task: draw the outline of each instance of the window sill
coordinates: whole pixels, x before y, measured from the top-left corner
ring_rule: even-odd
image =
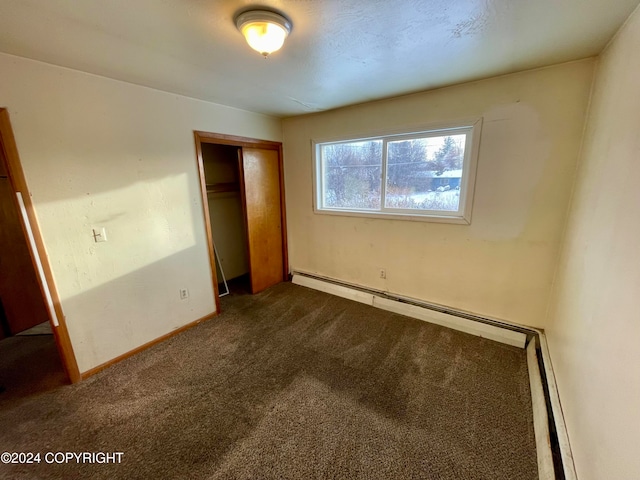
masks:
[[[321,215],[328,215],[354,217],[368,218],[380,220],[399,220],[419,222],[443,223],[465,225],[470,225],[470,218],[462,216],[426,215],[417,215],[381,212],[368,212],[341,210],[337,210],[319,209],[315,208],[313,213]]]

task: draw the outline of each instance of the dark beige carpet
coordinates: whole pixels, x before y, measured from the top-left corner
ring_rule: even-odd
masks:
[[[68,383],[59,356],[53,335],[38,335],[16,336],[6,338],[0,341],[0,392],[0,411],[8,408],[10,403],[19,401],[24,398],[58,388]],[[0,423],[0,431],[5,426]],[[0,463],[0,473],[3,467]]]
[[[0,452],[5,451],[111,451],[124,452],[122,464],[109,465],[0,465],[0,478],[252,479],[269,478],[300,479],[534,479],[538,476],[527,371],[524,351],[286,283],[255,296],[235,295],[223,298],[223,314],[117,365],[80,384],[4,403],[0,394]]]
[[[16,334],[16,336],[26,336],[49,335],[53,335],[51,324],[48,322],[44,322],[31,328]]]

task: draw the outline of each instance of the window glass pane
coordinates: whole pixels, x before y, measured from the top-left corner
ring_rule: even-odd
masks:
[[[406,140],[389,141],[387,145],[387,170],[385,208],[425,210],[458,211],[466,138],[465,134],[429,137]]]
[[[381,210],[382,140],[372,140],[347,143],[321,145],[321,149],[323,184],[323,207],[328,208],[365,209]]]

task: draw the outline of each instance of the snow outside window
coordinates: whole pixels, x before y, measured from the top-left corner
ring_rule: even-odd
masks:
[[[315,212],[320,213],[366,216],[377,216],[418,220],[445,221],[455,223],[470,223],[473,192],[480,127],[480,120],[466,125],[407,133],[334,141],[314,142],[315,168]]]

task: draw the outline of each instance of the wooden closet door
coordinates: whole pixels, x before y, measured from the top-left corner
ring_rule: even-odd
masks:
[[[15,194],[8,177],[0,177],[0,298],[10,333],[13,335],[49,320],[47,308],[44,302],[27,242],[22,226],[19,212],[14,198]]]
[[[240,160],[246,216],[251,286],[252,292],[257,293],[284,280],[283,237],[283,225],[281,204],[280,169],[279,151],[275,150],[243,147],[240,152]]]

